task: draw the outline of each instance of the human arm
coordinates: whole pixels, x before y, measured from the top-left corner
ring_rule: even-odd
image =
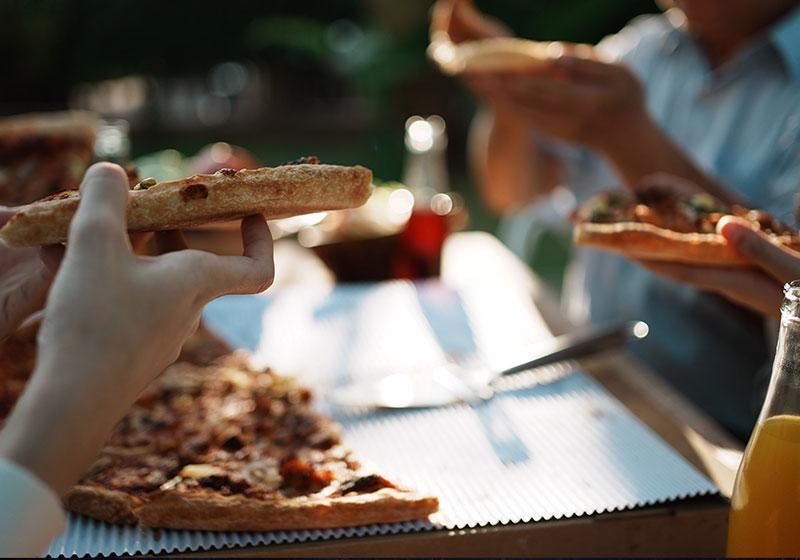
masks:
[[[558,159],[542,150],[535,141],[535,131],[513,113],[488,103],[474,119],[471,127],[469,141],[469,161],[486,205],[498,215],[533,201],[549,192],[560,183],[562,169]]]
[[[204,303],[226,293],[254,293],[267,289],[273,278],[272,240],[263,217],[254,215],[242,221],[243,257],[224,257],[187,249],[179,233],[166,232],[156,235],[162,256],[144,257],[133,255],[125,228],[125,211],[129,193],[125,176],[120,168],[106,163],[91,167],[82,185],[80,207],[72,222],[67,250],[48,297],[44,321],[40,332],[37,365],[27,387],[0,434],[0,457],[26,469],[60,496],[75,483],[93,461],[112,430],[147,384],[177,357],[184,339],[196,328]]]
[[[558,161],[541,150],[534,140],[534,131],[530,125],[514,113],[513,107],[504,106],[494,94],[491,80],[483,80],[480,75],[465,76],[465,85],[483,104],[472,124],[469,142],[469,161],[484,200],[489,208],[499,214],[532,201],[558,184],[559,172]],[[466,41],[508,36],[512,34],[511,30],[500,21],[478,11],[471,0],[440,0],[434,4],[431,17],[431,36],[444,35],[455,43]]]

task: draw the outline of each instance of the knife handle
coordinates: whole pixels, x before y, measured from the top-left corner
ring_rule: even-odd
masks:
[[[630,340],[642,339],[646,337],[649,331],[649,326],[641,321],[632,321],[619,324],[587,327],[556,337],[547,346],[537,357],[527,362],[502,371],[499,376],[509,375],[550,364],[562,361],[581,358],[604,351],[620,347]]]

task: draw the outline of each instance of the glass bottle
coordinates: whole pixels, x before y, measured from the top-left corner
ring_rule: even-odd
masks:
[[[441,251],[448,229],[448,214],[452,209],[452,200],[446,193],[449,189],[446,159],[447,136],[445,122],[441,117],[434,115],[426,119],[418,116],[409,117],[405,126],[405,140],[406,152],[403,182],[414,197],[412,212],[400,236],[398,249],[392,263],[392,275],[397,278],[414,279],[439,275]]]
[[[95,157],[97,161],[108,161],[120,164],[124,167],[130,164],[131,150],[129,128],[129,122],[123,119],[104,119],[100,124],[95,142]]]
[[[728,555],[732,557],[773,556],[800,556],[800,279],[786,285],[784,289],[785,298],[781,308],[781,323],[775,359],[766,399],[755,429],[747,446],[737,477],[732,498],[728,537]]]

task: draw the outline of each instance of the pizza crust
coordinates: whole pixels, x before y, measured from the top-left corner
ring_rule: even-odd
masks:
[[[108,489],[92,485],[80,484],[71,488],[62,499],[66,508],[70,510],[98,520],[114,524],[136,524],[138,520],[136,510],[144,502],[128,493]]]
[[[750,267],[753,263],[738,252],[719,234],[689,233],[681,233],[640,222],[598,223],[585,222],[577,225],[574,230],[574,239],[576,244],[600,249],[621,254],[635,259],[665,261],[699,265],[730,267]],[[776,236],[774,242],[794,248],[795,243],[791,236]]]
[[[236,219],[255,214],[261,214],[270,219],[280,218],[308,213],[357,207],[365,203],[371,193],[372,173],[361,166],[348,167],[329,165],[300,164],[208,175],[196,175],[182,180],[159,183],[145,190],[131,191],[128,204],[128,232],[139,232],[180,229],[213,222]],[[65,194],[60,198],[40,201],[29,205],[15,215],[0,231],[0,238],[10,247],[45,245],[66,242],[70,222],[79,205],[79,194]]]
[[[72,511],[111,523],[135,524],[155,528],[224,531],[256,531],[320,529],[417,520],[426,518],[438,509],[438,499],[432,497],[386,488],[370,493],[330,498],[309,497],[281,498],[274,501],[250,499],[239,496],[219,496],[209,492],[183,493],[165,491],[145,501],[137,499],[127,494],[89,485],[79,485],[70,490],[65,500],[66,507]]]
[[[561,52],[558,47],[558,43],[541,42],[517,38],[505,37],[471,41],[455,44],[444,34],[436,37],[431,43],[428,50],[430,58],[439,65],[443,72],[453,75],[474,72],[496,72],[521,70],[544,66]]]
[[[93,139],[100,125],[100,120],[97,114],[86,111],[65,111],[61,112],[39,113],[28,113],[6,117],[0,120],[0,136],[9,136],[35,133],[40,134],[53,134],[84,137]]]

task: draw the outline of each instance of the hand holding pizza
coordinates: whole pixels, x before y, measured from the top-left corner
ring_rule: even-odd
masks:
[[[500,21],[478,11],[471,0],[438,0],[434,5],[431,11],[431,37],[445,33],[455,44],[467,41],[499,37],[506,37],[512,34],[508,27]]]
[[[46,247],[40,250],[35,248],[11,249],[0,243],[0,340],[12,333],[24,320],[43,306],[50,286],[63,254],[63,247]],[[16,209],[0,207],[0,227],[4,224],[16,213]]]
[[[692,285],[700,289],[717,293],[736,303],[768,316],[776,317],[780,315],[780,305],[783,298],[782,286],[789,281],[800,278],[800,253],[784,246],[779,245],[770,240],[765,234],[753,228],[750,223],[740,218],[729,216],[721,219],[716,230],[738,251],[752,261],[754,268],[746,269],[722,268],[686,265],[663,262],[643,261],[641,264],[651,271],[674,280]]]
[[[603,61],[569,52],[569,45],[563,45],[567,50],[565,54],[554,59],[547,69],[535,68],[529,72],[500,73],[481,79],[481,91],[484,97],[489,96],[514,112],[518,117],[545,135],[591,148],[606,153],[621,149],[629,149],[630,138],[639,135],[638,130],[649,122],[649,115],[645,106],[644,91],[639,79],[625,65]]]
[[[179,232],[157,233],[157,243],[164,254],[157,257],[140,257],[133,254],[126,231],[127,178],[121,168],[110,164],[98,164],[89,169],[81,187],[81,203],[71,225],[70,242],[48,297],[45,318],[39,337],[39,360],[28,388],[6,424],[0,446],[0,455],[26,467],[60,494],[76,481],[93,459],[113,427],[149,382],[177,357],[184,339],[196,329],[204,304],[218,296],[231,293],[257,293],[267,288],[273,279],[272,240],[263,216],[252,216],[242,220],[243,257],[224,257],[187,249]]]

